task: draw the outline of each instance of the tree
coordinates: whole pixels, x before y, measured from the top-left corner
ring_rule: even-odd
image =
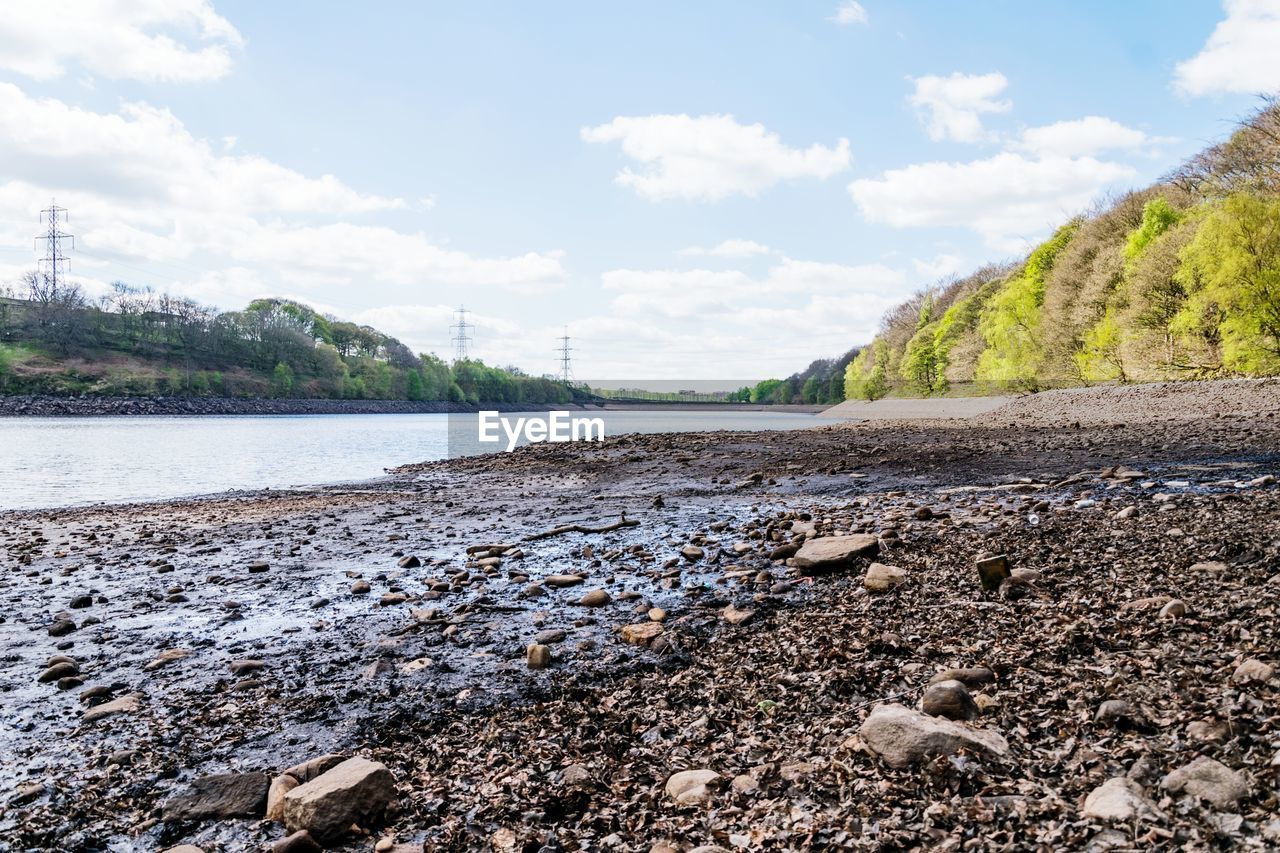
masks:
[[[295,379],[294,372],[290,366],[283,362],[279,362],[273,370],[271,380],[271,392],[273,397],[288,397],[293,390]]]

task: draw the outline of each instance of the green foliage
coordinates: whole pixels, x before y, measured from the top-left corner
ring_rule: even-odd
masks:
[[[979,321],[980,332],[987,345],[978,362],[976,378],[1036,390],[1043,351],[1038,333],[1045,296],[1045,279],[1059,253],[1065,248],[1082,223],[1077,218],[1060,228],[1050,239],[1036,248],[1029,256],[1021,273],[1008,282],[990,299]]]
[[[1141,225],[1129,234],[1124,249],[1124,255],[1126,262],[1131,264],[1156,238],[1162,235],[1180,220],[1182,214],[1171,206],[1164,196],[1159,196],[1144,204]]]
[[[271,380],[271,394],[275,397],[287,397],[293,390],[295,379],[294,372],[290,366],[283,362],[279,362],[273,370]]]
[[[945,379],[942,373],[937,348],[938,323],[931,323],[922,326],[907,344],[905,356],[901,362],[900,373],[917,391],[926,396],[945,390]]]
[[[861,391],[861,396],[868,401],[873,401],[886,397],[890,389],[888,381],[887,370],[883,364],[877,364],[872,368],[869,377],[863,385]]]
[[[1090,381],[1105,380],[1126,380],[1122,355],[1121,354],[1122,332],[1114,309],[1108,309],[1101,320],[1086,332],[1081,348],[1074,356],[1082,377]]]
[[[1186,303],[1171,324],[1175,333],[1219,348],[1221,368],[1234,373],[1269,375],[1280,372],[1280,199],[1237,193],[1212,204],[1191,241],[1182,249],[1176,279],[1187,291]]]

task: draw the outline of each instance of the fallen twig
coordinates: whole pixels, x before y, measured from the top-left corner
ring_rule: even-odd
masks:
[[[595,527],[579,524],[562,525],[548,530],[524,536],[525,541],[537,540],[575,532],[587,534],[594,534],[610,532],[621,528],[638,526],[640,522],[634,519],[628,519],[624,516],[619,520],[606,525]]]

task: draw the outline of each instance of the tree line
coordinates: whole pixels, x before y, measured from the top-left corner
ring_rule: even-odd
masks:
[[[90,300],[75,282],[32,271],[15,286],[0,290],[0,393],[104,394],[270,397],[553,404],[570,402],[583,392],[551,378],[530,376],[515,368],[495,368],[474,359],[450,364],[431,354],[415,354],[399,340],[376,329],[322,314],[297,301],[275,298],[254,300],[241,311],[220,312],[190,299],[116,283],[98,300]]]
[[[1094,383],[1280,374],[1280,103],[1269,98],[1222,143],[1206,149],[1150,187],[1125,194],[1069,221],[1020,261],[988,265],[968,275],[925,288],[887,314],[875,339],[847,365],[844,393],[850,398],[875,399],[890,393],[917,395],[1023,390]]]

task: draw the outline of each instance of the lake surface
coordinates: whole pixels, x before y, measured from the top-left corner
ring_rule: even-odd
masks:
[[[458,430],[459,417],[440,414],[370,415],[0,418],[0,510],[156,500],[211,494],[240,489],[286,488],[372,479],[399,465],[446,458],[450,453],[449,422]],[[831,422],[808,414],[706,410],[572,412],[573,416],[602,417],[608,434],[802,428]]]

